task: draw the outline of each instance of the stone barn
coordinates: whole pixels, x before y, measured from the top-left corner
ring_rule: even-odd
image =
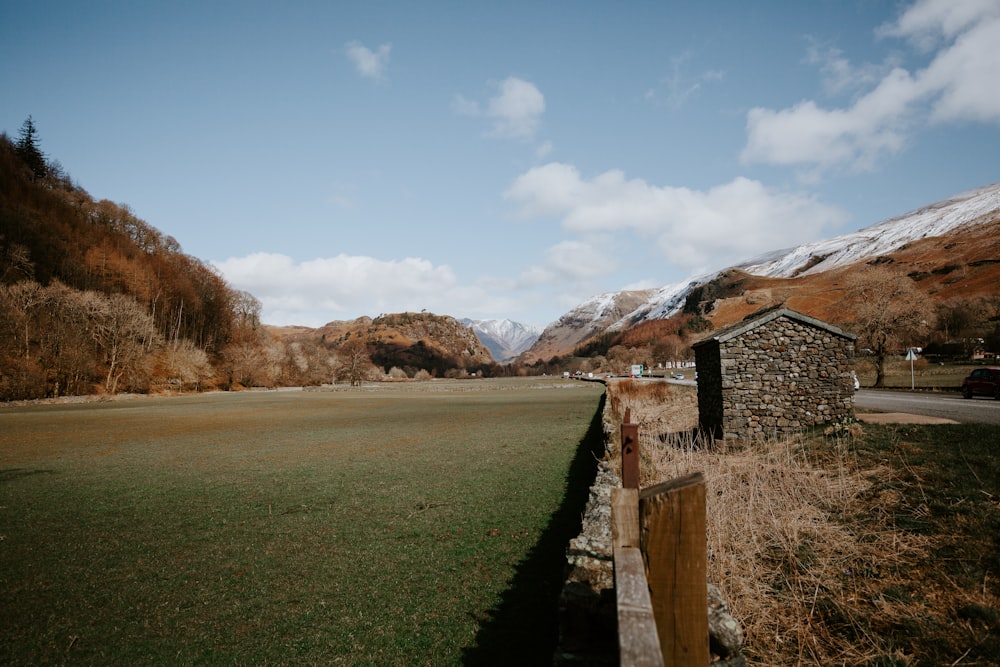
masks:
[[[850,417],[854,415],[854,343],[856,336],[831,325],[783,307],[776,307],[752,314],[740,322],[720,330],[694,344],[698,375],[699,420],[702,428],[719,439],[754,439]]]

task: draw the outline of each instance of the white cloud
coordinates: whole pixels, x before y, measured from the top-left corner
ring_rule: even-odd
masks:
[[[456,95],[451,103],[453,111],[463,115],[487,117],[493,123],[489,135],[501,138],[530,139],[534,136],[545,109],[545,100],[543,95],[534,84],[516,77],[510,77],[496,84],[497,94],[490,98],[484,106],[461,95]]]
[[[518,177],[503,196],[519,203],[521,212],[524,217],[540,217],[560,214],[570,209],[581,195],[584,185],[576,168],[568,164],[553,162],[532,169]]]
[[[670,58],[669,73],[659,81],[657,87],[650,88],[645,93],[645,98],[650,101],[658,103],[662,102],[671,109],[676,110],[684,106],[693,98],[698,96],[706,83],[718,82],[724,79],[724,73],[720,70],[708,70],[693,75],[689,73],[689,64],[694,56],[691,52],[685,52]]]
[[[298,324],[318,326],[328,321],[389,312],[428,310],[444,314],[473,311],[485,300],[480,288],[462,287],[448,265],[435,266],[429,261],[417,258],[386,261],[364,256],[341,255],[298,262],[283,254],[255,253],[214,263],[227,282],[237,289],[248,291],[262,301],[264,321],[270,324]]]
[[[586,285],[586,292],[597,289],[596,279],[614,272],[619,266],[610,240],[599,236],[592,236],[585,239],[571,239],[560,241],[545,250],[542,264],[531,266],[522,271],[515,280],[494,281],[493,285],[508,291],[522,291],[542,287],[577,286]]]
[[[358,41],[353,41],[345,44],[345,51],[348,57],[353,62],[360,76],[378,81],[383,80],[389,60],[391,49],[391,44],[381,44],[375,52],[371,50]]]
[[[861,98],[849,109],[823,109],[812,101],[804,101],[790,108],[777,111],[763,108],[752,109],[748,114],[748,140],[742,156],[745,161],[782,165],[811,164],[819,166],[851,164],[860,169],[870,168],[881,155],[898,152],[905,144],[907,122],[912,111],[910,106],[919,93],[916,85],[905,70],[895,69],[881,81],[877,88]]]
[[[553,145],[550,141],[546,141],[541,144],[535,149],[535,157],[538,159],[542,159],[548,156],[553,150]]]
[[[984,20],[996,19],[1000,14],[1000,5],[994,0],[919,0],[902,14],[898,21],[880,27],[875,34],[884,37],[898,37],[910,40],[924,51],[930,51],[943,38],[953,38]]]
[[[925,87],[939,93],[932,109],[931,120],[937,122],[962,121],[968,120],[991,123],[1000,123],[1000,85],[997,85],[1000,72],[1000,18],[994,17],[989,21],[983,21],[959,37],[953,46],[939,54],[928,68],[922,74],[922,82]]]
[[[784,109],[752,108],[747,115],[748,140],[742,154],[743,161],[785,165],[803,165],[821,168],[843,165],[862,170],[872,168],[880,158],[901,151],[914,129],[925,123],[971,121],[1000,123],[1000,87],[995,84],[1000,61],[1000,5],[996,0],[971,0],[956,3],[951,0],[921,0],[904,12],[896,22],[879,28],[879,36],[902,38],[921,50],[933,53],[929,66],[914,73],[895,66],[846,108],[824,109],[810,99]],[[869,65],[854,69],[835,51],[828,52],[823,71],[829,85],[843,89],[849,84],[857,84],[874,71]]]
[[[853,94],[876,85],[886,74],[899,65],[898,58],[893,58],[882,64],[864,63],[858,66],[850,62],[839,48],[814,42],[807,48],[806,64],[818,66],[823,78],[822,82],[825,93],[832,96],[844,94]]]
[[[520,213],[527,217],[559,217],[565,230],[583,235],[632,233],[652,244],[671,265],[698,272],[738,263],[760,253],[815,238],[828,229],[842,225],[847,217],[841,210],[822,204],[807,196],[770,190],[757,181],[741,178],[705,191],[649,184],[641,179],[627,179],[622,171],[610,170],[587,181],[572,164],[550,163],[530,170],[518,177],[506,192],[504,197],[518,205]],[[566,267],[558,261],[572,247],[564,243],[550,250],[550,270]],[[600,261],[578,252],[585,264],[600,267]],[[608,252],[597,253],[606,260]]]
[[[328,197],[329,203],[341,209],[348,209],[353,208],[355,199],[358,189],[357,185],[351,183],[341,182],[337,182],[332,184],[330,193]]]

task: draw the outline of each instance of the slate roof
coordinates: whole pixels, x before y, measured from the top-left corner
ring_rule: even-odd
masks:
[[[697,347],[712,342],[724,343],[747,332],[783,316],[828,332],[832,334],[852,340],[857,339],[856,335],[845,331],[833,325],[781,306],[776,306],[752,313],[741,321],[715,331],[709,336],[694,343],[691,347]]]

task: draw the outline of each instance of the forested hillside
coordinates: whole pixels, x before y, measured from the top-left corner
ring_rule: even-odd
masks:
[[[182,252],[179,242],[137,217],[127,205],[95,200],[69,178],[60,164],[41,153],[35,124],[28,118],[15,141],[0,133],[0,401],[98,393],[178,391],[265,386],[317,385],[338,380],[355,384],[369,380],[423,378],[501,371],[471,331],[451,317],[408,313],[361,319],[340,327],[334,322],[319,330],[279,330],[261,325],[261,303],[249,293],[234,291],[210,265]]]
[[[57,162],[46,159],[39,149],[35,128],[29,117],[16,142],[0,134],[0,400],[100,392],[145,391],[155,388],[195,388],[209,384],[227,385],[238,372],[241,347],[259,334],[259,305],[252,296],[235,291],[207,264],[182,252],[178,242],[138,218],[128,207],[105,200],[97,201],[71,181]]]

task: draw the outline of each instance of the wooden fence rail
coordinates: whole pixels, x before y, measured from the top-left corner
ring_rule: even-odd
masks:
[[[623,423],[623,488],[612,490],[612,535],[620,659],[621,667],[651,667],[665,665],[672,667],[706,667],[710,662],[708,628],[705,483],[702,473],[695,473],[639,491],[637,471],[635,487],[625,485],[625,427]],[[638,462],[638,432],[631,429],[635,451],[628,453]]]
[[[621,667],[663,667],[664,663],[654,615],[640,543],[638,502],[638,490],[630,488],[612,489],[612,523],[614,578],[616,597],[620,663]]]

